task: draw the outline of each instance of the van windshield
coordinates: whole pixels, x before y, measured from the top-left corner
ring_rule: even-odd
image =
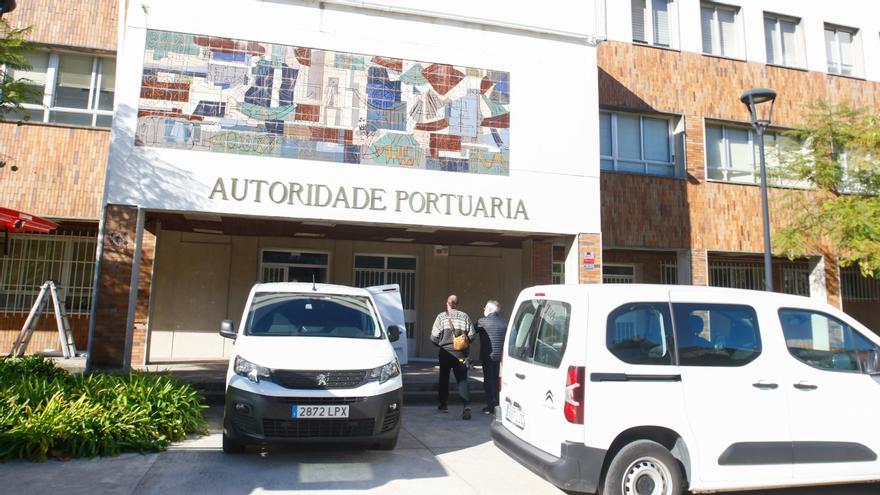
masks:
[[[331,337],[369,339],[382,339],[382,332],[374,317],[374,313],[369,298],[356,296],[303,294],[263,292],[255,294],[247,318],[245,334],[253,336],[276,336]]]

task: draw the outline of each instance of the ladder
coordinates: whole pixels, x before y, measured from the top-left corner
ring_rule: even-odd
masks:
[[[38,325],[44,305],[48,303],[47,293],[54,306],[54,312],[62,353],[65,359],[77,356],[77,351],[72,333],[70,329],[70,323],[64,307],[63,300],[59,295],[59,290],[53,280],[48,280],[41,285],[40,291],[22,328],[15,340],[12,348],[7,357],[19,357],[23,356],[34,331]]]

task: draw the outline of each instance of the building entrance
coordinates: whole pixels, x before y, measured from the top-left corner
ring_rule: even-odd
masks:
[[[416,298],[417,288],[417,258],[406,256],[393,256],[377,254],[356,254],[354,260],[353,285],[357,287],[366,287],[393,284],[399,284],[404,311],[407,339],[407,351],[410,356],[414,356],[416,352],[416,344],[415,333],[417,318]]]

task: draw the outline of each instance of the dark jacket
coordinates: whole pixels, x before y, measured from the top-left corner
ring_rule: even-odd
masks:
[[[430,339],[436,345],[452,355],[457,359],[462,360],[468,357],[469,352],[469,348],[463,351],[454,350],[453,343],[454,336],[466,334],[469,342],[473,341],[475,337],[475,330],[469,316],[464,312],[457,310],[452,310],[448,316],[445,311],[438,314],[433,325]],[[451,329],[450,326],[449,321],[451,321]]]
[[[479,333],[481,346],[480,349],[481,360],[491,359],[495,361],[500,361],[508,322],[496,313],[494,313],[479,319],[476,325],[477,332]]]

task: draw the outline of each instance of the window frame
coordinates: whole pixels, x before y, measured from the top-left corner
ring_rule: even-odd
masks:
[[[679,178],[679,168],[676,161],[675,128],[674,116],[663,114],[646,114],[613,110],[600,109],[600,172],[626,173],[631,174],[658,177]],[[668,158],[668,163],[645,159],[645,118],[667,121]],[[639,127],[640,159],[620,158],[618,143],[618,115],[624,115],[639,118]],[[601,114],[608,114],[611,119],[611,155],[602,155],[601,146]],[[637,172],[619,169],[620,161],[639,164],[645,168],[642,172]],[[648,166],[664,167],[672,172],[667,175],[648,172]],[[611,160],[611,169],[605,169],[602,164],[603,160]]]
[[[825,23],[823,27],[823,42],[825,33],[830,32],[834,33],[834,48],[836,48],[838,57],[838,71],[836,72],[831,69],[831,60],[827,60],[828,55],[826,50],[826,70],[830,74],[848,77],[863,78],[864,74],[864,68],[863,57],[861,47],[861,40],[860,29],[828,23]],[[852,74],[847,74],[843,73],[843,58],[841,48],[842,47],[839,35],[842,32],[848,33],[851,37],[850,43],[853,61]]]
[[[711,23],[713,47],[711,52],[706,52],[703,46],[702,53],[706,55],[743,60],[745,59],[745,40],[742,22],[741,7],[732,5],[708,1],[701,1],[700,5],[701,21],[702,19],[702,8],[710,8],[714,11]],[[719,53],[723,51],[721,23],[718,14],[718,10],[725,10],[733,13],[734,17],[734,31],[736,36],[734,40],[734,53]],[[718,46],[718,53],[714,50],[716,43]]]
[[[565,270],[566,256],[564,256],[566,248],[565,244],[555,243],[551,245],[551,284],[565,284]],[[563,256],[560,260],[556,256],[556,252],[559,247],[563,250]]]
[[[850,375],[857,374],[872,376],[880,375],[880,372],[870,373],[865,370],[862,362],[858,355],[858,349],[856,343],[855,335],[859,335],[876,347],[880,348],[880,346],[866,337],[849,323],[837,317],[820,310],[798,307],[781,307],[777,309],[777,316],[786,346],[789,355],[798,362],[817,370],[825,372],[840,373],[845,373]],[[791,311],[809,313],[821,316],[845,326],[848,331],[848,336],[853,345],[853,351],[856,355],[856,362],[858,366],[858,370],[850,370],[819,367],[800,358],[791,352],[791,348],[788,345],[788,340],[785,336],[785,332],[782,317],[782,311]]]
[[[657,0],[643,0],[645,4],[645,10],[648,17],[643,20],[643,25],[645,40],[640,40],[636,39],[634,25],[635,15],[631,8],[631,21],[630,23],[632,43],[644,46],[650,46],[664,49],[679,50],[678,37],[678,15],[677,17],[678,4],[678,0],[668,0],[667,6],[668,22],[669,44],[665,45],[657,42],[654,26],[655,10],[654,5]]]
[[[33,122],[56,125],[104,129],[109,129],[112,125],[113,112],[112,108],[115,104],[116,94],[116,83],[113,88],[114,101],[110,110],[100,110],[101,92],[103,80],[105,59],[117,61],[114,56],[70,51],[48,50],[42,50],[38,49],[33,52],[46,54],[48,58],[45,80],[41,104],[29,103],[22,103],[21,106],[26,110],[43,112],[42,120],[27,120]],[[90,56],[92,60],[87,108],[85,109],[55,106],[56,90],[60,74],[59,70],[62,55],[73,55]],[[86,125],[51,122],[52,112],[72,114],[91,115],[91,125]],[[98,125],[99,117],[111,117],[111,124],[107,126]],[[7,69],[4,65],[2,72],[6,73]]]
[[[259,264],[259,272],[258,272],[260,283],[279,283],[277,282],[263,282],[264,267],[277,268],[283,268],[288,269],[292,267],[311,268],[321,268],[325,269],[326,275],[326,281],[322,282],[316,280],[316,283],[332,283],[332,270],[329,270],[333,263],[332,253],[324,250],[287,248],[275,248],[268,247],[260,249]],[[266,252],[303,253],[323,255],[327,255],[327,265],[314,265],[299,263],[288,263],[266,262],[262,261]],[[289,275],[289,270],[285,274],[285,282]]]
[[[633,301],[619,305],[609,312],[606,318],[605,331],[605,346],[607,351],[619,361],[628,365],[637,366],[679,366],[679,359],[676,332],[673,313],[669,301]],[[663,336],[665,340],[669,363],[638,363],[625,360],[612,350],[612,335],[616,330],[613,325],[618,316],[632,311],[641,307],[649,307],[661,313],[664,325]]]
[[[788,15],[774,13],[765,11],[763,15],[764,24],[761,26],[764,30],[766,59],[768,65],[773,65],[782,67],[806,70],[807,66],[803,24],[801,18]],[[792,22],[795,26],[795,30],[794,63],[788,63],[782,36],[781,21]],[[772,41],[773,53],[767,52],[766,47],[767,42],[766,21],[769,19],[775,20],[775,28],[776,35]],[[775,60],[775,48],[778,44],[782,60]]]
[[[602,283],[615,284],[633,284],[638,282],[638,272],[635,263],[604,263],[602,267]],[[611,282],[606,282],[606,275],[605,268],[631,268],[631,275],[612,274],[608,274],[609,277],[616,277],[621,281]]]
[[[708,119],[704,119],[703,131],[704,157],[704,176],[707,181],[743,185],[755,185],[760,186],[760,158],[758,154],[759,144],[757,140],[757,131],[751,126],[741,123],[733,123]],[[752,182],[730,180],[729,176],[730,172],[746,172],[745,168],[734,168],[729,165],[731,159],[729,129],[747,130],[749,136],[748,145],[752,152]],[[708,126],[720,127],[722,131],[722,142],[724,146],[722,160],[728,165],[720,167],[711,167],[709,157]],[[768,172],[774,167],[772,161],[766,159],[770,154],[779,152],[779,142],[785,129],[772,128],[765,131],[763,135],[765,142],[765,161]],[[768,178],[768,187],[780,187],[801,188],[793,185],[775,183]],[[723,178],[710,178],[710,170],[717,170],[722,172]],[[766,140],[772,136],[773,146],[767,146]]]

